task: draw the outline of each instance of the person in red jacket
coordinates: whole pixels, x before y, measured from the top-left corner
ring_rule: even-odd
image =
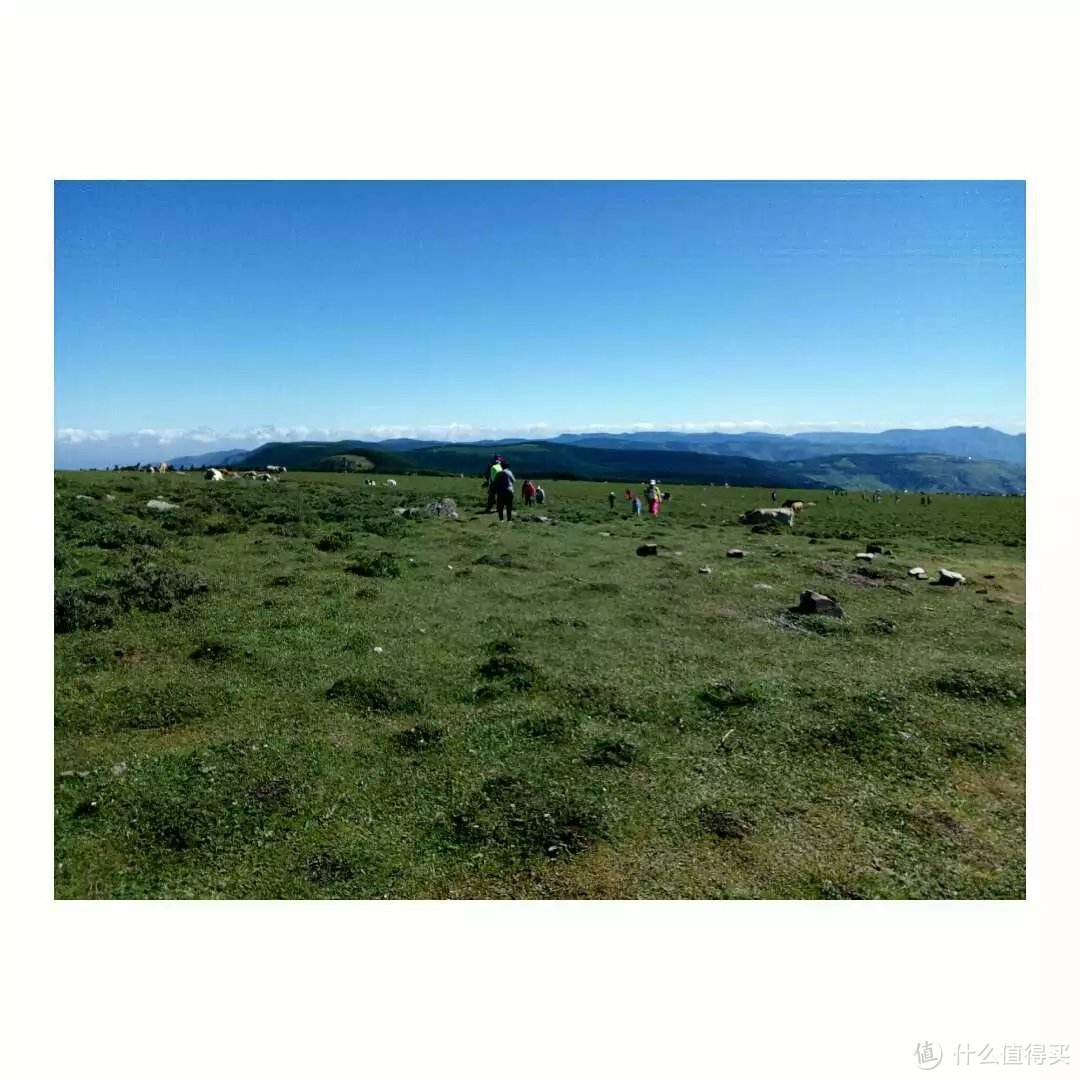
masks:
[[[526,480],[522,486],[522,493],[526,506],[533,506],[536,493],[536,487],[531,480]]]

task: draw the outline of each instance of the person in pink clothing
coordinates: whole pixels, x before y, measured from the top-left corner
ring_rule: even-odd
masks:
[[[645,500],[648,505],[649,513],[654,516],[658,516],[660,511],[661,495],[660,490],[655,480],[650,480],[644,491]]]

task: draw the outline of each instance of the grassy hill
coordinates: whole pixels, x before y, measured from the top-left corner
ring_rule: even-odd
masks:
[[[553,440],[499,444],[518,476],[609,481],[618,484],[639,484],[653,476],[665,483],[704,483],[772,487],[840,487],[852,490],[917,490],[998,493],[1017,493],[1026,488],[1023,466],[930,454],[843,454],[792,461],[765,461],[748,457],[659,449],[652,444],[615,448],[579,445]],[[485,470],[493,451],[493,444],[448,444],[388,450],[383,443],[269,443],[248,454],[244,465],[282,464],[290,469],[335,470],[343,454],[363,455],[379,472],[394,472],[478,476]]]
[[[478,481],[400,475],[398,488],[367,487],[362,476],[291,472],[276,483],[206,482],[197,474],[58,473],[55,483],[55,895],[64,898],[414,898],[1012,898],[1024,896],[1024,500],[950,496],[872,500],[785,489],[817,501],[779,535],[757,534],[735,523],[740,511],[769,501],[765,490],[676,485],[659,521],[607,509],[608,483],[548,481],[547,523],[522,514],[509,526],[484,515]],[[841,602],[841,620],[792,614],[799,592],[814,588]],[[395,515],[438,496],[458,500],[461,520]],[[908,578],[908,566],[959,570],[968,582],[955,590]],[[890,551],[868,565],[853,557],[873,541]],[[643,540],[659,544],[658,557],[636,555]]]

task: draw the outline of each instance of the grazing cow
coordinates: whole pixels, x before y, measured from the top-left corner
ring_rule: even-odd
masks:
[[[797,513],[804,508],[804,504],[801,500],[789,499],[782,503],[782,508],[786,508],[790,509],[794,512]]]
[[[789,508],[775,508],[771,507],[751,510],[744,513],[740,518],[740,523],[747,525],[764,524],[772,520],[779,520],[792,526],[796,512]]]
[[[210,481],[220,481],[223,479],[223,475],[221,471],[215,468],[208,468],[204,474],[204,479]]]
[[[276,465],[268,465],[265,469],[269,472],[284,472],[286,471],[285,467]]]
[[[386,480],[386,486],[391,487],[397,487],[397,481],[391,478]]]

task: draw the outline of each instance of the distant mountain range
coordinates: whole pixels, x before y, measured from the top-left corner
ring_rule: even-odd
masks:
[[[178,467],[230,466],[283,464],[292,469],[338,470],[376,468],[379,472],[479,474],[496,449],[507,454],[519,476],[579,478],[638,484],[650,477],[669,482],[704,482],[785,487],[831,486],[890,489],[1011,492],[1025,490],[1026,435],[1009,435],[988,427],[951,427],[942,429],[897,429],[875,433],[811,432],[789,435],[754,432],[741,434],[664,431],[562,434],[550,439],[516,438],[459,443],[407,438],[329,442],[271,442],[254,449],[239,447],[212,449],[176,447],[187,452],[170,460]],[[110,436],[106,441],[56,442],[56,468],[98,467],[161,460],[164,445],[155,439],[140,443],[141,436]]]
[[[651,476],[668,483],[709,483],[786,488],[827,488],[977,492],[1001,494],[1022,492],[1026,486],[1024,464],[937,452],[850,452],[844,440],[818,454],[823,444],[808,436],[696,436],[651,432],[632,435],[564,436],[551,440],[472,443],[428,443],[418,440],[268,443],[233,460],[200,460],[197,464],[225,464],[242,467],[260,467],[276,463],[292,470],[337,471],[348,468],[391,472],[479,476],[490,461],[493,445],[503,449],[518,477],[597,480],[638,485]],[[733,445],[759,451],[763,443],[777,446],[775,458],[733,453],[726,447]],[[901,442],[909,435],[922,436],[929,432],[886,433]],[[790,439],[801,453],[790,458]],[[977,437],[957,445],[975,448]],[[990,431],[986,429],[948,429],[952,431]],[[1003,439],[1019,438],[992,432]]]
[[[926,453],[1023,464],[1026,460],[1026,438],[1025,434],[1009,435],[988,427],[952,427],[932,430],[896,429],[873,433],[810,432],[791,435],[760,433],[729,434],[723,433],[640,432],[621,434],[562,434],[552,441],[599,448],[632,449],[646,444],[656,449],[683,450],[699,453],[730,454],[769,461],[789,461],[835,454],[889,454]]]

